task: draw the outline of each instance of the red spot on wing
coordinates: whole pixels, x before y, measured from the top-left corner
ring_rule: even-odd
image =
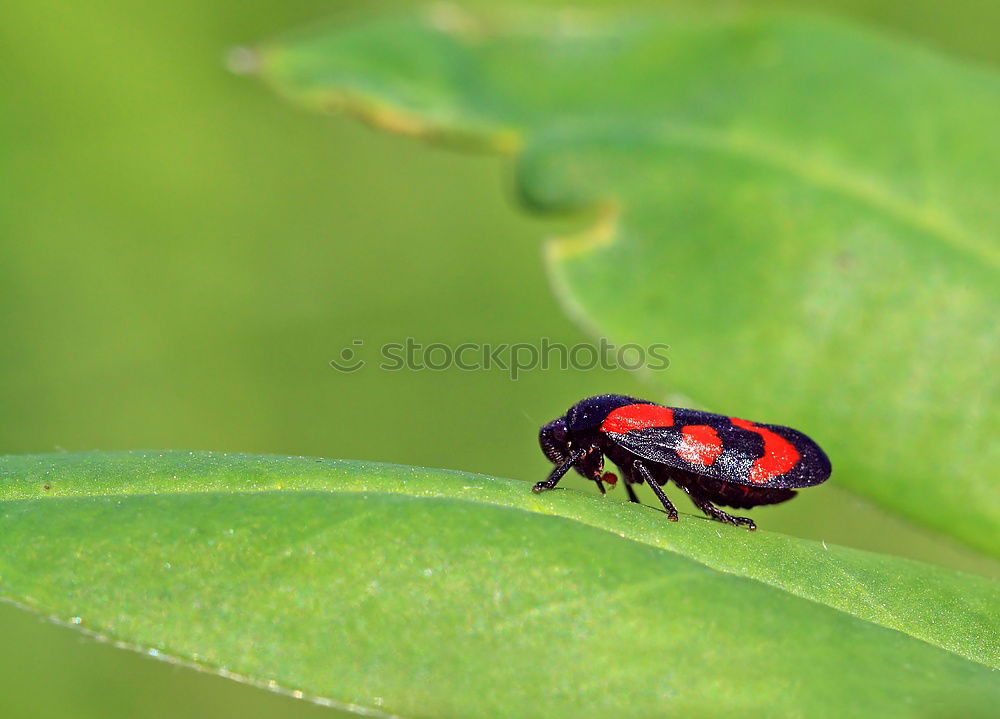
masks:
[[[707,466],[712,464],[723,451],[722,442],[715,429],[707,425],[690,425],[682,428],[682,439],[676,451],[679,457],[689,463]]]
[[[673,411],[669,408],[653,404],[633,404],[617,408],[607,416],[600,427],[601,431],[618,434],[622,434],[635,430],[653,427],[668,427],[674,425]]]
[[[761,436],[764,442],[764,451],[763,456],[757,459],[751,467],[749,479],[753,483],[764,484],[774,477],[781,475],[791,470],[799,460],[801,456],[797,449],[787,440],[774,432],[743,419],[731,418],[731,422],[736,427],[756,433]]]

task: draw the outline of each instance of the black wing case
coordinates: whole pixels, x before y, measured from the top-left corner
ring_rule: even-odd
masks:
[[[708,413],[677,409],[675,413],[675,424],[668,427],[650,427],[619,433],[606,432],[606,437],[614,444],[647,461],[731,483],[763,488],[794,488],[812,486],[824,481],[830,476],[831,466],[826,454],[808,437],[795,429],[779,425],[757,424]],[[774,435],[792,447],[797,455],[792,465],[780,473],[774,474],[776,469],[785,469],[793,455]]]

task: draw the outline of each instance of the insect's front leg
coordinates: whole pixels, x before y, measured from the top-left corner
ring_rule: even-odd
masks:
[[[546,480],[536,483],[533,487],[534,492],[539,492],[553,489],[567,472],[581,459],[586,455],[586,450],[581,448],[573,451],[565,461],[554,469]]]
[[[664,508],[670,521],[678,521],[678,514],[676,509],[660,486],[653,477],[650,470],[638,459],[633,462],[633,468],[636,473],[641,476],[654,492]]]

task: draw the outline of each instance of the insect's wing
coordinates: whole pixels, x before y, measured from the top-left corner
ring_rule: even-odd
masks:
[[[830,463],[823,451],[807,436],[796,430],[778,425],[765,425],[703,412],[675,409],[672,425],[639,428],[619,433],[605,432],[608,439],[637,457],[670,467],[714,478],[724,482],[764,488],[789,488],[810,486],[823,482],[830,475]]]
[[[684,438],[681,427],[656,427],[633,430],[623,433],[606,433],[607,438],[613,443],[626,450],[630,454],[649,462],[722,479],[724,470],[718,461],[694,462],[682,458],[678,452],[683,450]],[[721,453],[721,443],[719,447]]]

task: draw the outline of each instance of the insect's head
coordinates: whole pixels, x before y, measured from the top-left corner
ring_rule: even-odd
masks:
[[[560,464],[570,456],[570,439],[565,417],[560,417],[542,426],[539,432],[539,444],[546,457],[554,464]]]

